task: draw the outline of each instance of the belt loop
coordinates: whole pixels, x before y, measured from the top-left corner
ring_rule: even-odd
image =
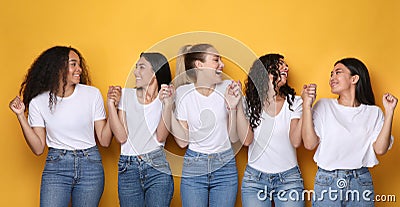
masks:
[[[340,177],[339,176],[339,170],[334,170],[335,179],[336,178]]]
[[[353,174],[354,178],[358,178],[358,175],[360,171],[362,168],[358,169],[353,170]]]

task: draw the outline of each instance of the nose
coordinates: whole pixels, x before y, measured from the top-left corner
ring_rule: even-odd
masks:
[[[218,61],[220,62],[220,64],[219,68],[223,69],[224,67],[224,62],[223,64],[222,60]]]
[[[138,76],[139,74],[139,73],[138,69],[134,69],[134,71],[133,71],[135,76]]]

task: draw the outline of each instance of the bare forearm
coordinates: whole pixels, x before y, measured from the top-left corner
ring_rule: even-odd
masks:
[[[302,139],[301,133],[302,129],[302,119],[293,119],[291,122],[290,127],[289,138],[290,136],[290,141],[293,147],[297,148],[301,145]]]
[[[304,144],[305,148],[309,150],[313,150],[318,144],[319,143],[319,139],[315,132],[314,126],[312,118],[312,114],[311,107],[303,107],[302,122],[301,134]]]
[[[393,118],[393,113],[387,113],[387,114],[385,117],[384,123],[382,128],[378,136],[378,137],[373,145],[374,150],[376,154],[381,155],[385,154],[388,150],[390,145],[391,140],[391,134]]]
[[[178,145],[182,148],[186,147],[188,145],[189,141],[189,133],[188,129],[183,126],[182,125],[175,117],[173,113],[171,111],[171,130],[175,140]]]
[[[237,118],[237,132],[240,140],[243,145],[248,146],[253,142],[254,134],[250,126],[249,122],[246,118],[245,114],[242,107],[239,105],[238,109]]]
[[[127,138],[127,135],[126,130],[122,122],[123,118],[121,117],[123,112],[119,115],[117,110],[114,106],[110,107],[109,105],[109,120],[110,128],[115,138],[119,143],[123,143],[126,142]]]
[[[237,110],[228,110],[228,130],[230,139],[232,143],[239,141],[239,138],[237,130]]]
[[[17,115],[18,120],[20,125],[26,142],[30,148],[32,152],[36,155],[41,155],[44,151],[45,145],[45,131],[43,127],[43,133],[41,134],[42,138],[39,136],[29,124],[24,114],[20,114],[22,115]]]
[[[165,142],[171,130],[171,119],[172,105],[166,104],[165,104],[163,108],[161,119],[157,128],[157,140],[160,142]]]

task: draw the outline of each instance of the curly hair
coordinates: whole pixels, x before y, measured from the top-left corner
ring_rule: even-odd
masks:
[[[67,83],[67,76],[69,67],[68,64],[70,50],[71,51],[75,52],[78,56],[80,60],[80,66],[82,70],[80,77],[80,84],[90,84],[90,80],[86,64],[84,59],[77,49],[70,47],[60,46],[56,46],[46,50],[40,55],[36,59],[29,68],[24,80],[21,85],[19,94],[23,96],[23,102],[27,111],[31,100],[38,95],[44,92],[49,92],[49,107],[51,111],[57,103],[57,95],[60,89],[60,84],[62,83],[62,97],[64,96]]]
[[[269,100],[267,100],[267,93],[269,89],[269,74],[273,75],[273,89],[275,92],[275,96],[279,95],[280,96],[285,97],[289,105],[290,111],[295,97],[295,90],[289,86],[287,82],[276,91],[277,85],[279,81],[280,71],[279,73],[280,60],[284,58],[281,54],[268,54],[263,56],[262,56],[255,61],[250,69],[247,80],[246,79],[245,83],[246,105],[247,103],[246,113],[249,118],[251,128],[253,130],[258,127],[261,122],[261,115],[265,99],[269,104]]]

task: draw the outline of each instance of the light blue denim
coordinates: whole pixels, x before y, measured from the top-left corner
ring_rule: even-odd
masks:
[[[149,153],[136,156],[127,156],[121,155],[118,164],[118,190],[120,206],[123,207],[169,207],[174,191],[174,184],[170,168],[165,155],[164,149],[161,146],[160,148]]]
[[[248,165],[247,164],[242,183],[241,191],[242,199],[242,207],[268,207],[272,206],[272,201],[274,201],[276,207],[304,207],[304,200],[302,196],[304,188],[303,181],[300,170],[297,166],[281,173],[265,173],[255,169]]]
[[[40,196],[40,207],[68,207],[71,199],[73,207],[97,207],[103,192],[104,186],[104,172],[100,154],[96,146],[82,150],[68,150],[49,148],[47,159],[42,176]]]
[[[316,174],[314,188],[315,194],[312,205],[315,207],[324,207],[329,206],[336,207],[374,207],[374,192],[372,180],[369,170],[365,167],[353,170],[337,170],[329,171],[319,168]]]
[[[197,152],[187,149],[184,158],[180,190],[183,207],[234,207],[236,199],[238,184],[238,177],[236,164],[232,148],[220,153],[206,154]]]

